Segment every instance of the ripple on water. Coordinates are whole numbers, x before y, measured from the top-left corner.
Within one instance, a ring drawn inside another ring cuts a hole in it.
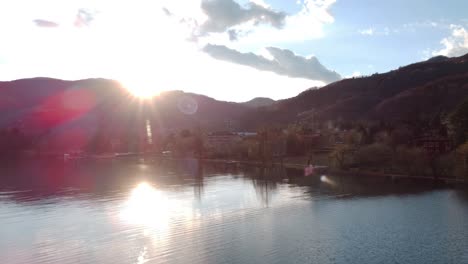
[[[55,186],[30,184],[26,179],[10,179],[8,190],[4,190],[0,179],[0,227],[0,243],[0,255],[4,263],[241,263],[468,263],[468,199],[454,190],[409,189],[402,194],[402,187],[397,192],[385,186],[380,193],[376,182],[354,182],[336,181],[336,186],[327,185],[312,178],[276,177],[267,178],[240,171],[225,173],[215,168],[200,177],[177,172],[169,177],[159,177],[161,168],[150,165],[144,167],[116,163],[117,167],[81,168],[86,174],[72,173],[56,178],[61,180]],[[47,175],[38,175],[46,181],[51,182]],[[140,169],[144,172],[143,176],[136,175]]]

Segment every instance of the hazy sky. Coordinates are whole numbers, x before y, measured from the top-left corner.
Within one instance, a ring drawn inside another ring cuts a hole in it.
[[[205,94],[223,100],[244,101],[257,96],[266,96],[278,99],[292,96],[312,86],[320,86],[345,77],[383,72],[437,55],[458,56],[468,52],[468,0],[401,0],[389,1],[365,0],[141,0],[1,0],[0,5],[0,79],[5,80],[40,76],[67,79],[98,77],[117,79],[130,89],[157,90],[182,90]]]

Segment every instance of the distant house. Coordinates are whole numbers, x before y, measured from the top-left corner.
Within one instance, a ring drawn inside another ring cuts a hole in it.
[[[245,138],[249,138],[256,137],[257,135],[257,133],[255,132],[236,132],[236,134],[245,139]]]
[[[219,131],[217,132],[213,132],[208,134],[207,139],[207,147],[210,149],[219,150],[224,148],[228,148],[232,147],[233,144],[238,143],[242,140],[242,137],[236,133],[231,132],[227,131]]]
[[[240,137],[239,134],[233,132],[225,131],[219,131],[215,132],[212,132],[208,134],[208,139],[212,141],[227,141]]]
[[[434,133],[429,133],[417,139],[416,140],[416,144],[421,147],[425,149],[428,154],[432,155],[436,155],[443,154],[449,152],[452,148],[452,144],[450,139],[444,136],[441,136]]]
[[[248,153],[256,153],[259,151],[254,146],[258,145],[257,138],[257,132],[238,132],[220,131],[216,131],[208,134],[206,139],[205,146],[208,152],[219,156],[228,155],[228,156],[234,153],[239,153],[239,147],[244,144],[250,145]]]
[[[307,146],[314,146],[318,145],[322,136],[320,133],[306,132],[300,135],[303,140],[304,144]]]

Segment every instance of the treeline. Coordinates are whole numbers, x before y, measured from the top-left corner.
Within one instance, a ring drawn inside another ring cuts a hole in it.
[[[0,158],[4,159],[9,158],[15,158],[21,155],[22,152],[30,148],[32,144],[32,140],[26,136],[24,134],[20,129],[16,128],[9,128],[7,129],[0,130]]]
[[[139,121],[132,126],[126,126],[117,131],[114,126],[108,125],[106,119],[101,119],[94,134],[86,137],[79,129],[74,134],[69,131],[55,135],[51,132],[35,137],[28,137],[19,128],[0,130],[0,158],[16,157],[29,150],[37,150],[42,151],[55,149],[80,149],[86,153],[135,152],[168,153],[176,157],[195,157],[202,158],[252,160],[267,163],[280,162],[291,157],[302,157],[302,163],[327,165],[344,170],[354,169],[371,170],[388,173],[394,173],[440,177],[468,177],[468,99],[449,114],[436,116],[426,119],[399,122],[342,120],[320,121],[308,120],[287,125],[263,125],[254,132],[242,135],[228,132],[218,133],[210,133],[202,127],[190,130],[186,129],[166,134],[158,133],[158,128],[151,128],[144,119]],[[55,139],[55,145],[46,140],[50,138]]]
[[[209,135],[201,132],[193,133],[187,130],[169,136],[163,148],[173,150],[174,155],[186,155],[190,153],[207,158],[240,159],[261,161],[266,163],[271,162],[277,162],[289,157],[303,157],[302,162],[331,166],[343,170],[355,169],[389,173],[436,177],[468,177],[468,99],[448,115],[440,115],[429,120],[398,122],[345,121],[341,120],[330,122],[305,122],[284,126],[264,126],[258,129],[255,136],[237,138],[233,135],[230,140],[220,143],[213,143]]]
[[[382,122],[378,124],[364,124],[354,123],[348,124],[343,134],[343,144],[336,144],[330,155],[330,165],[342,169],[350,169],[354,168],[375,170],[387,173],[396,173],[414,175],[440,177],[468,177],[468,99],[447,116],[439,116],[430,120],[415,122],[403,122],[390,124]]]

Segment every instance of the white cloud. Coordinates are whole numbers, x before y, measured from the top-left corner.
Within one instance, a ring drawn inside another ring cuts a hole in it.
[[[36,24],[36,26],[41,27],[52,28],[57,27],[60,25],[56,23],[55,22],[41,19],[36,19],[32,21]]]
[[[235,26],[249,24],[253,26],[263,24],[276,28],[280,28],[283,26],[286,15],[285,13],[276,11],[262,5],[259,5],[253,2],[249,2],[246,6],[242,6],[233,0],[203,0],[201,3],[201,8],[208,18],[204,23],[199,25],[197,38],[212,33],[224,33],[230,30],[233,32],[232,30]]]
[[[287,36],[295,40],[300,40],[317,38],[323,36],[323,25],[334,23],[334,17],[329,13],[330,9],[337,0],[305,0],[302,5],[302,10],[297,14],[286,17],[286,25],[284,30]],[[303,25],[307,25],[306,27]]]
[[[462,56],[468,53],[468,32],[463,26],[457,25],[451,25],[450,27],[451,31],[451,35],[443,39],[440,43],[445,47],[441,49],[433,52],[432,53],[433,56],[442,55],[450,57]]]
[[[214,58],[247,66],[260,70],[273,72],[277,74],[297,78],[304,78],[314,80],[319,80],[328,83],[341,79],[340,75],[327,69],[320,63],[316,57],[307,58],[294,54],[292,51],[271,47],[266,48],[267,53],[271,56],[268,59],[263,56],[252,53],[243,53],[226,47],[221,45],[214,45],[208,44],[202,50]]]
[[[371,28],[363,29],[358,31],[359,34],[367,36],[372,36],[376,35],[383,36],[387,36],[391,34],[393,31],[393,33],[397,33],[400,31],[397,29],[393,29],[393,30],[388,27],[384,27],[383,29],[379,29]]]
[[[361,30],[358,32],[362,35],[368,35],[370,36],[374,34],[374,30],[373,28],[369,28],[367,29]]]
[[[185,41],[192,33],[193,28],[204,23],[208,19],[200,8],[200,1],[172,0],[138,0],[138,4],[130,0],[70,0],[65,3],[61,0],[17,0],[0,2],[0,30],[2,37],[0,44],[0,56],[3,62],[0,66],[3,80],[41,76],[68,79],[77,79],[93,77],[113,78],[121,81],[128,86],[146,87],[157,90],[169,90],[178,89],[205,94],[220,99],[239,101],[246,101],[252,97],[268,95],[276,99],[293,96],[303,90],[313,86],[322,86],[324,82],[298,78],[291,78],[241,65],[214,59],[200,51],[201,43]],[[93,20],[88,26],[79,28],[74,25],[78,10],[97,10]],[[52,28],[37,27],[35,23],[36,18],[51,21],[61,26]],[[324,13],[316,16],[317,21],[328,21],[333,20]],[[172,15],[168,16],[163,8],[167,8]],[[298,35],[303,25],[297,29]],[[181,23],[182,18],[186,19],[185,23]],[[316,5],[319,7],[327,9],[322,5]]]
[[[265,8],[271,8],[269,4],[268,4],[263,0],[251,0],[249,1]]]
[[[307,0],[300,2],[301,10],[297,13],[285,16],[284,21],[281,27],[273,27],[267,24],[249,23],[244,23],[232,26],[230,29],[240,33],[240,37],[236,40],[245,45],[262,43],[263,46],[281,43],[288,43],[307,40],[320,38],[324,36],[324,26],[334,22],[334,18],[330,13],[330,9],[337,0]],[[223,45],[230,45],[230,40],[226,33],[221,32],[217,34],[212,34],[201,41],[205,43],[209,43]]]
[[[402,29],[411,31],[415,31],[422,28],[447,28],[450,26],[445,20],[439,19],[441,20],[428,20],[415,22],[403,24]]]
[[[344,76],[346,77],[344,78],[352,78],[364,76],[363,75],[360,71],[354,71],[352,74]]]

